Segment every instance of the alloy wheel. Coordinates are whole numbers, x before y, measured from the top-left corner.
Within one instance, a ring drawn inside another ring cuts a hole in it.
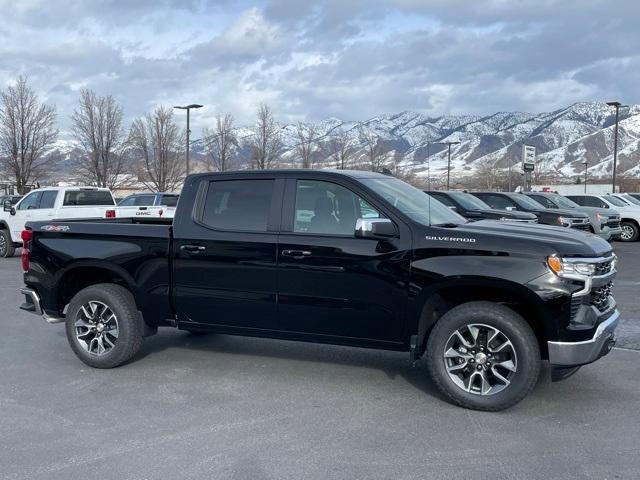
[[[107,305],[98,301],[90,301],[79,309],[74,323],[75,335],[80,346],[91,355],[100,356],[107,354],[115,347],[119,334],[117,317]]]
[[[628,241],[632,239],[635,233],[633,227],[629,225],[622,225],[621,229],[622,229],[621,235],[621,239],[625,241]]]
[[[469,324],[455,331],[446,342],[443,356],[445,367],[450,379],[461,389],[469,393],[483,396],[496,394],[508,387],[516,374],[517,370],[517,357],[514,345],[511,341],[503,332],[496,328],[485,324]]]

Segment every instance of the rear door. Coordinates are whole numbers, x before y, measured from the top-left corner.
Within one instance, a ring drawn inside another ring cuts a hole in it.
[[[231,175],[203,177],[199,185],[191,219],[182,216],[174,238],[174,282],[175,304],[179,313],[179,321],[184,325],[203,325],[229,331],[273,330],[277,328],[276,307],[276,255],[278,230],[280,221],[284,180],[268,174],[235,177]]]
[[[388,342],[402,343],[405,338],[404,314],[406,309],[409,268],[409,256],[402,254],[410,249],[411,241],[408,229],[404,230],[400,237],[382,241],[354,237],[356,219],[387,217],[380,208],[350,185],[337,180],[290,178],[287,182],[283,212],[283,226],[278,247],[279,277],[278,310],[281,328],[286,331],[315,336],[330,341],[349,344]]]

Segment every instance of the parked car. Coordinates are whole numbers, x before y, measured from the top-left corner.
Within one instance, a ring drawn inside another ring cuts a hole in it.
[[[534,200],[544,207],[551,209],[575,209],[587,214],[590,220],[591,228],[592,233],[599,235],[605,240],[618,239],[622,232],[620,215],[617,211],[598,207],[593,207],[581,206],[569,199],[557,193],[543,192],[527,192],[526,195]]]
[[[574,209],[549,209],[542,206],[537,202],[528,197],[522,193],[502,192],[470,192],[474,195],[482,200],[493,208],[502,210],[528,212],[536,215],[540,224],[551,225],[570,228],[590,232],[591,228],[588,216],[584,213],[579,212]]]
[[[612,195],[583,194],[581,195],[567,195],[568,198],[580,205],[617,210],[621,216],[621,226],[622,232],[620,236],[621,240],[627,242],[636,241],[640,236],[640,206],[631,205],[625,201]]]
[[[24,303],[21,309],[43,315],[50,323],[64,321],[71,348],[84,363],[95,368],[113,368],[131,359],[142,346],[143,338],[165,325],[193,331],[269,337],[408,351],[412,361],[424,355],[432,380],[448,399],[461,406],[482,410],[502,410],[521,400],[536,385],[542,359],[549,359],[553,378],[559,380],[610,352],[619,315],[611,291],[617,260],[609,244],[597,236],[536,224],[487,221],[470,222],[400,179],[371,172],[268,170],[198,174],[188,177],[174,219],[139,219],[30,222],[23,234]]]
[[[179,198],[179,194],[163,193],[142,193],[128,196],[121,200],[115,210],[115,218],[140,217],[158,217],[173,218],[176,206]]]
[[[494,209],[475,196],[469,193],[460,191],[425,191],[430,195],[467,219],[471,221],[486,219],[532,223],[537,223],[538,219],[534,214],[515,210],[511,211],[502,209]]]
[[[0,258],[13,256],[16,248],[22,247],[21,234],[26,222],[42,220],[49,221],[56,219],[91,218],[104,218],[109,210],[115,206],[111,192],[105,188],[81,187],[48,187],[31,191],[15,204],[11,206],[7,201],[3,205],[3,210],[0,214]]]
[[[609,194],[607,195],[612,195],[618,198],[623,200],[626,203],[632,206],[640,206],[640,199],[635,198],[634,196],[628,193],[617,193],[615,194]]]
[[[20,195],[4,195],[0,196],[0,205],[4,206],[7,201],[11,204],[9,205],[14,205],[23,197]]]
[[[626,194],[634,198],[639,201],[640,201],[640,193],[628,193]]]

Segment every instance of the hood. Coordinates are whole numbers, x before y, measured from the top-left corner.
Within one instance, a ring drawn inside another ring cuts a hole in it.
[[[574,229],[556,226],[510,222],[498,222],[486,220],[459,225],[451,228],[443,227],[431,227],[425,228],[425,236],[436,237],[438,241],[451,247],[471,248],[509,254],[521,253],[528,255],[533,254],[543,256],[554,254],[566,257],[598,257],[610,254],[612,249],[608,242],[595,235]],[[433,246],[433,238],[424,238],[425,246]]]
[[[476,212],[483,215],[490,216],[496,218],[501,218],[501,217],[513,219],[530,220],[536,220],[537,216],[532,213],[517,211],[513,211],[498,209],[488,208],[490,209],[471,209],[467,211],[472,212]]]
[[[582,212],[577,209],[565,209],[557,208],[549,209],[542,207],[535,210],[530,211],[542,214],[556,214],[559,216],[571,217],[576,218],[588,218],[587,214]]]
[[[576,211],[582,212],[593,215],[595,214],[599,214],[607,216],[619,215],[619,212],[613,209],[608,209],[597,207],[581,206],[574,209]]]

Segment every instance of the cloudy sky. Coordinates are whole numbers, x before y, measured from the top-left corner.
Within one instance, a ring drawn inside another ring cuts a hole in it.
[[[362,120],[381,114],[412,110],[435,116],[450,114],[486,114],[506,110],[537,112],[557,109],[576,101],[617,99],[631,103],[640,103],[640,2],[632,0],[603,1],[593,0],[386,0],[266,0],[262,1],[98,0],[0,0],[0,87],[9,84],[20,74],[26,74],[44,99],[57,105],[62,129],[68,128],[69,116],[83,86],[102,94],[111,93],[124,104],[127,121],[160,104],[202,103],[207,106],[195,114],[195,130],[204,126],[218,113],[232,112],[239,124],[251,122],[260,101],[270,104],[281,121],[318,120],[333,116],[350,120]]]

